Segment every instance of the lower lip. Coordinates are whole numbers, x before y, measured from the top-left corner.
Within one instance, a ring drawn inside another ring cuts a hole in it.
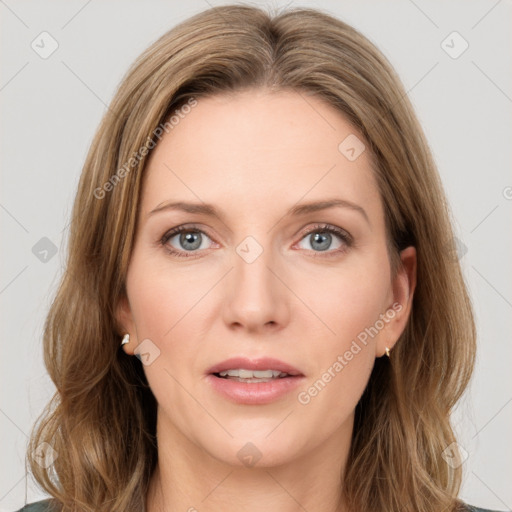
[[[242,382],[232,379],[222,378],[211,374],[207,376],[207,380],[215,391],[232,401],[238,404],[259,405],[270,403],[287,394],[298,387],[304,381],[304,376],[298,376],[279,378],[271,381],[251,383],[247,382]]]

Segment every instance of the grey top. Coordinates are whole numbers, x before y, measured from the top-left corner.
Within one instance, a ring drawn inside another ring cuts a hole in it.
[[[59,508],[51,505],[52,501],[51,499],[47,499],[32,503],[26,505],[21,509],[15,512],[58,512]],[[465,504],[467,512],[500,512],[492,510],[480,508]]]
[[[17,512],[53,512],[58,510],[58,508],[52,508],[51,504],[52,500],[50,499],[46,499],[40,501],[34,502],[26,505]]]

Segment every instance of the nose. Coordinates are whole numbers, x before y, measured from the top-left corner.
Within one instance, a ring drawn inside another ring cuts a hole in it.
[[[223,311],[224,320],[231,329],[246,330],[253,333],[275,331],[282,329],[289,322],[290,306],[290,292],[286,286],[286,276],[280,261],[272,253],[272,249],[262,247],[253,240],[247,244],[239,246],[233,256],[233,269],[227,276],[226,294]]]

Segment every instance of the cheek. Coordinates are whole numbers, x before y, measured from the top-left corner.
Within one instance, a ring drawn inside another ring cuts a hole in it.
[[[382,312],[381,307],[382,301],[375,296],[375,288],[355,279],[353,284],[349,279],[335,301],[325,300],[322,311],[326,323],[334,333],[325,333],[313,344],[307,348],[308,360],[315,362],[311,366],[312,371],[306,384],[298,393],[297,400],[307,417],[320,419],[316,427],[319,435],[328,435],[343,425],[353,412],[367,384],[375,362],[375,345],[378,334],[372,329]]]
[[[127,280],[128,293],[131,298],[130,303],[136,326],[139,343],[147,338],[156,345],[155,351],[158,355],[150,365],[145,365],[144,370],[149,384],[159,403],[174,403],[186,397],[180,384],[190,389],[192,377],[202,370],[200,354],[202,342],[205,336],[205,323],[212,305],[211,298],[214,294],[209,292],[215,282],[211,276],[200,277],[177,269],[170,270],[168,264],[162,264],[162,258],[148,258],[138,255],[133,260]]]
[[[198,302],[206,290],[191,285],[190,276],[174,270],[171,273],[168,266],[163,266],[159,260],[139,258],[133,261],[127,280],[128,291],[131,298],[131,305],[140,338],[148,338],[163,341],[172,338],[174,333],[179,330],[191,307]]]
[[[381,270],[383,266],[376,258],[375,262],[367,261],[359,265],[348,266],[327,274],[312,276],[307,285],[303,287],[301,293],[308,299],[304,300],[324,325],[322,337],[330,342],[334,349],[342,349],[361,333],[375,324],[381,314],[385,312],[390,288],[389,279],[389,274]]]
[[[347,268],[330,274],[328,279],[319,275],[312,281],[316,286],[303,287],[302,292],[310,300],[306,300],[321,321],[310,321],[311,326],[315,324],[317,328],[303,327],[313,333],[309,343],[303,345],[308,354],[307,360],[314,362],[311,366],[312,372],[302,400],[303,404],[315,402],[315,407],[332,407],[339,415],[339,419],[355,407],[366,385],[375,361],[375,345],[384,324],[379,320],[385,311],[389,288],[388,274],[380,270],[383,266],[376,257],[375,262],[367,261],[357,267]],[[311,339],[316,339],[316,343],[311,343]]]
[[[190,285],[190,280],[176,272],[170,273],[168,268],[164,269],[150,262],[133,266],[133,273],[129,282],[132,300],[131,305],[136,325],[139,343],[146,339],[153,341],[157,355],[151,363],[143,367],[149,385],[158,403],[168,410],[190,407],[187,396],[182,387],[191,388],[188,380],[196,359],[196,342],[197,334],[193,332],[197,327],[192,323],[199,299],[206,292]]]

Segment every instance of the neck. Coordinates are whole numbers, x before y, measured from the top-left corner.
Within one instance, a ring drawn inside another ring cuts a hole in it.
[[[301,456],[279,464],[247,467],[242,464],[233,465],[213,457],[187,438],[159,413],[157,422],[158,462],[151,479],[146,506],[147,512],[166,512],[181,510],[189,512],[240,511],[254,512],[264,510],[278,510],[284,512],[296,512],[301,509],[310,512],[347,512],[341,493],[342,479],[350,445],[353,417],[331,438],[319,446],[313,446]]]

